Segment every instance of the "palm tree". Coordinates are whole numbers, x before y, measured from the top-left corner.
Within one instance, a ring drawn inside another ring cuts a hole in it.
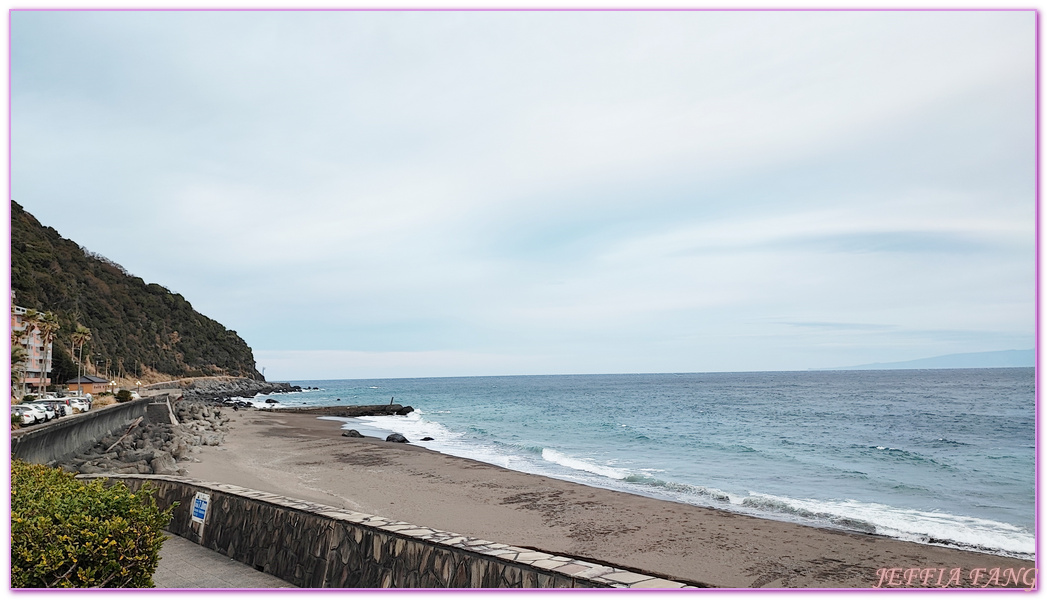
[[[28,309],[26,313],[22,317],[22,321],[25,327],[20,337],[25,339],[22,343],[24,347],[28,348],[29,342],[33,331],[37,329],[41,321],[41,315],[36,309]],[[26,392],[25,386],[26,382],[23,378],[23,397]],[[27,370],[31,370],[31,365],[27,365]]]
[[[47,347],[53,340],[60,326],[57,316],[50,312],[46,312],[40,319],[37,329],[40,331],[43,343],[44,360],[45,362],[40,382],[40,392],[43,393],[46,387],[46,382],[47,374],[50,370],[50,365],[49,361],[50,355],[47,351]]]
[[[73,344],[78,348],[78,381],[82,374],[83,369],[82,356],[82,350],[84,345],[91,340],[91,330],[88,328],[78,323],[75,331],[71,336]],[[78,394],[82,394],[82,383],[78,383]]]
[[[20,340],[21,332],[12,331],[11,336],[11,372],[12,394],[13,396],[15,386],[23,381],[26,368],[25,362],[28,356],[28,352],[22,344]]]

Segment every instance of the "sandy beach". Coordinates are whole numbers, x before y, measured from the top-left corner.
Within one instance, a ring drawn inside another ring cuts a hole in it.
[[[234,412],[224,445],[203,448],[193,456],[201,462],[185,463],[189,476],[204,481],[223,482],[432,527],[489,540],[592,560],[687,582],[720,587],[765,588],[792,587],[897,587],[908,578],[911,586],[939,587],[958,577],[962,586],[995,587],[1006,579],[991,583],[992,570],[1032,569],[1034,562],[762,519],[575,484],[438,453],[417,446],[341,436],[340,423],[305,414],[252,411]]]

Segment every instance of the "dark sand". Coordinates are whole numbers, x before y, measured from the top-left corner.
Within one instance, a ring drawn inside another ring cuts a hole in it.
[[[228,483],[490,540],[647,572],[671,579],[728,587],[874,587],[881,580],[876,571],[886,568],[945,568],[944,584],[951,570],[960,567],[964,585],[970,585],[972,569],[1031,569],[1033,562],[768,520],[580,485],[437,453],[415,446],[341,436],[340,422],[321,420],[312,415],[251,411],[232,412],[231,430],[222,447],[204,447],[187,467],[189,476],[200,480]],[[981,574],[978,587],[988,578]],[[939,575],[930,576],[932,587]]]

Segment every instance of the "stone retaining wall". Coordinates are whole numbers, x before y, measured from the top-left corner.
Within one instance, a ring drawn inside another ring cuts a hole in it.
[[[121,481],[136,491],[146,482],[154,487],[159,504],[164,508],[178,501],[169,531],[300,587],[311,588],[520,588],[524,587],[649,588],[682,588],[686,585],[640,573],[463,536],[447,532],[225,484],[200,482],[180,476],[110,475],[112,481]],[[209,506],[202,525],[191,520],[192,503],[198,491],[209,495]],[[84,478],[106,477],[102,475],[80,475]]]
[[[63,417],[44,424],[11,432],[11,456],[32,463],[45,464],[71,456],[90,447],[98,440],[115,431],[126,427],[131,420],[146,416],[147,406],[156,399],[150,398],[143,399],[117,404]]]

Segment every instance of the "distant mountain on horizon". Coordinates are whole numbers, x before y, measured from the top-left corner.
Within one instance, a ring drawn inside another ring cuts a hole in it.
[[[900,362],[874,363],[854,366],[823,368],[814,370],[877,370],[900,369],[938,369],[961,368],[986,368],[1035,367],[1035,349],[1028,349],[952,354]]]

